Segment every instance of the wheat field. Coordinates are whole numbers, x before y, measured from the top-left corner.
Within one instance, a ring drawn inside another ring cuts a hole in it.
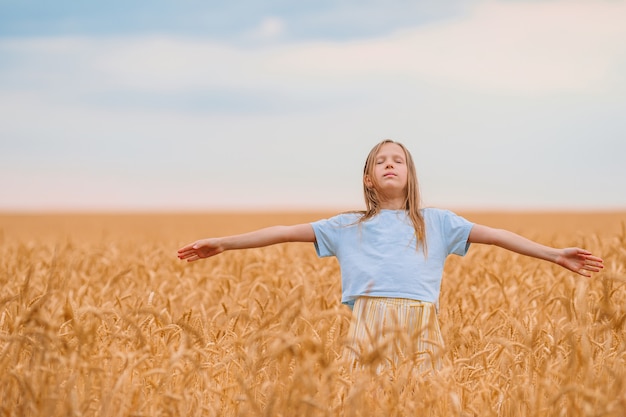
[[[190,265],[177,259],[177,248],[201,237],[238,233],[273,224],[289,224],[317,220],[333,213],[39,214],[0,214],[0,415],[5,416],[609,416],[626,416],[626,212],[607,213],[462,213],[468,220],[512,230],[551,246],[581,246],[605,259],[605,270],[588,280],[551,264],[527,258],[492,247],[474,245],[466,257],[450,257],[446,265],[438,315],[445,343],[444,368],[435,374],[415,377],[409,364],[377,375],[375,368],[382,358],[372,355],[359,371],[347,372],[341,357],[351,312],[340,304],[339,266],[333,258],[319,259],[310,244],[290,244],[228,253]]]

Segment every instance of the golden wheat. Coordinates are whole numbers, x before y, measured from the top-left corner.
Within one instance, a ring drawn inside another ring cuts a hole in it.
[[[523,215],[477,213],[466,216],[471,220],[506,227],[553,246],[583,246],[605,258],[605,271],[588,280],[554,266],[491,247],[473,247],[465,259],[451,258],[446,265],[439,316],[446,345],[443,369],[436,374],[416,377],[409,364],[376,375],[376,355],[364,369],[348,374],[342,361],[343,340],[350,322],[350,311],[340,304],[339,269],[335,259],[318,259],[311,245],[291,244],[229,253],[194,264],[181,263],[174,254],[179,246],[201,236],[234,233],[279,222],[291,223],[316,219],[324,214],[108,216],[0,215],[0,414],[4,416],[363,416],[380,415],[485,416],[626,416],[626,234],[624,213]]]

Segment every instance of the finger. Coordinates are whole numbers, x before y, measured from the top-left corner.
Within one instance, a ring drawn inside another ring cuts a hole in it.
[[[178,256],[181,259],[186,259],[192,256],[195,256],[196,254],[196,252],[194,251],[186,251],[188,252],[179,253]]]
[[[600,269],[587,266],[584,266],[579,269],[579,273],[582,273],[583,271],[598,272],[600,271],[598,270]],[[583,272],[586,273],[588,272]]]
[[[599,272],[603,267],[604,266],[593,265],[595,264],[591,264],[583,266],[583,269],[594,272]]]
[[[593,253],[589,251],[584,249],[576,248],[576,255],[583,258],[594,259],[592,260],[602,261],[602,259],[592,254]]]
[[[182,256],[180,255],[178,256],[180,260],[187,260],[187,262],[192,262],[196,260],[200,259],[197,255],[193,254],[189,254]]]
[[[586,255],[583,257],[587,260],[588,260],[596,262],[603,263],[603,259],[596,256],[590,255]]]
[[[600,268],[602,268],[604,267],[603,260],[598,258],[592,257],[594,258],[586,258],[584,264],[585,265],[592,266]]]
[[[589,272],[585,266],[586,265],[582,265],[576,269],[573,269],[573,271],[582,276],[589,277],[591,277],[591,273]]]
[[[193,249],[196,242],[192,242],[194,243],[191,243],[182,247],[179,249],[178,250],[179,254],[181,252],[188,251]]]
[[[589,277],[591,276],[590,272],[600,272],[602,268],[602,266],[598,266],[593,264],[583,264],[575,271],[579,274],[584,276]]]

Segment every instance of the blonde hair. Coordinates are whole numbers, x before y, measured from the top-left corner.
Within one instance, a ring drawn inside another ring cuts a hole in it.
[[[366,208],[358,222],[362,222],[372,218],[380,212],[380,198],[374,182],[374,186],[368,187],[365,182],[366,177],[374,178],[373,172],[375,164],[376,156],[383,145],[391,143],[400,146],[404,152],[407,166],[407,182],[404,206],[415,230],[415,234],[417,241],[416,247],[422,246],[426,250],[425,239],[425,224],[423,216],[421,212],[421,198],[415,165],[412,157],[410,153],[404,145],[390,139],[385,139],[373,147],[368,155],[364,166],[363,175],[363,185]]]

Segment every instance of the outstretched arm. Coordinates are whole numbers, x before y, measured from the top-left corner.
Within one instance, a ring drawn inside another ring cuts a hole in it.
[[[178,257],[182,260],[186,259],[189,262],[217,255],[227,250],[254,248],[267,246],[280,243],[291,242],[315,242],[315,235],[312,226],[309,223],[297,225],[287,226],[274,226],[247,233],[217,238],[210,238],[198,240],[183,247],[178,250]]]
[[[584,276],[590,277],[592,272],[599,272],[603,267],[603,259],[592,255],[589,251],[575,247],[569,248],[559,249],[543,245],[506,230],[493,228],[477,224],[475,224],[470,232],[468,241],[472,243],[479,243],[495,245],[520,254],[546,260],[557,264],[569,270]]]

